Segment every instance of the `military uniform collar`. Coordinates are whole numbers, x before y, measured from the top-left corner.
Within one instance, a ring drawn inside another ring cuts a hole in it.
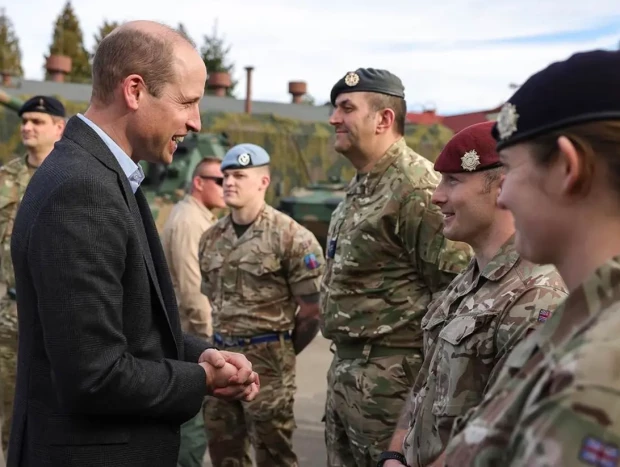
[[[389,147],[385,154],[376,162],[371,171],[363,176],[358,181],[357,176],[354,177],[348,188],[348,194],[371,195],[385,172],[395,159],[398,156],[404,152],[407,147],[404,137],[401,137]]]
[[[514,233],[502,246],[487,265],[486,265],[481,274],[485,278],[492,281],[497,281],[503,278],[516,264],[520,257],[516,249],[514,241],[515,239]]]
[[[255,220],[250,227],[239,240],[252,237],[257,233],[261,233],[264,229],[264,221],[272,208],[265,202],[262,207],[257,216]],[[226,215],[225,221],[223,224],[222,230],[227,232],[233,229],[232,212]],[[249,231],[251,235],[247,235]]]

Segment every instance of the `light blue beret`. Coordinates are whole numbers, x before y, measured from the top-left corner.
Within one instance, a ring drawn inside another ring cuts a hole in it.
[[[266,165],[270,163],[270,155],[261,147],[253,144],[245,143],[232,147],[226,154],[223,159],[221,166],[221,170],[232,169],[241,169],[262,166]]]

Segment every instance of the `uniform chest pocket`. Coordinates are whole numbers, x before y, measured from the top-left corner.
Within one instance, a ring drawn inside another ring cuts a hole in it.
[[[214,299],[220,279],[220,275],[223,267],[224,259],[220,254],[210,254],[205,256],[201,263],[201,272],[203,276],[201,283],[202,283],[201,288],[203,294],[207,296],[210,300]]]
[[[263,298],[268,298],[274,295],[282,295],[282,288],[286,286],[286,281],[282,265],[276,254],[264,254],[262,255],[248,255],[240,259],[238,263],[237,278],[238,289],[241,293],[260,294]]]
[[[466,354],[473,356],[484,356],[493,350],[493,334],[492,323],[497,314],[485,313],[484,314],[459,316],[455,317],[448,322],[439,333],[439,339],[446,342],[451,346],[459,349],[458,353],[462,356]]]

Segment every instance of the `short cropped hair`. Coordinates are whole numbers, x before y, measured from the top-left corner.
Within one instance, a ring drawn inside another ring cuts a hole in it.
[[[135,28],[122,28],[114,31],[105,37],[98,46],[93,60],[92,73],[92,98],[105,104],[111,101],[115,88],[123,79],[131,74],[137,74],[142,77],[150,94],[156,97],[160,97],[164,87],[168,83],[173,82],[175,78],[174,59],[174,49],[175,39],[187,42],[195,48],[195,44],[186,36],[171,28],[161,25],[169,30],[171,34],[150,34]]]
[[[405,125],[407,109],[406,108],[406,102],[403,98],[377,93],[369,93],[369,101],[370,107],[373,112],[377,112],[387,108],[392,109],[395,115],[394,120],[395,129],[399,136],[403,136],[405,131]]]

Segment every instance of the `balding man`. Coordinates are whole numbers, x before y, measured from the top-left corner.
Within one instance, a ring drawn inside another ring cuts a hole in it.
[[[144,176],[137,162],[170,164],[179,139],[201,127],[198,104],[203,96],[207,70],[194,44],[172,29],[149,21],[129,22],[115,30],[100,43],[93,64],[92,98],[87,113],[70,118],[60,141],[30,181],[15,221],[11,249],[15,272],[20,336],[15,404],[8,456],[9,466],[173,467],[178,458],[180,425],[197,414],[207,394],[229,399],[253,400],[258,392],[258,379],[244,355],[213,350],[204,340],[182,333],[174,292],[164,254],[147,201],[139,186]]]

